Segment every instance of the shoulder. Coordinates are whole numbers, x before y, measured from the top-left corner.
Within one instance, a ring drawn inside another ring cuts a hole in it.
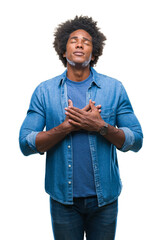
[[[101,73],[98,73],[96,70],[92,69],[93,75],[94,77],[101,87],[117,88],[120,88],[121,89],[123,85],[122,86],[122,82],[117,79]]]
[[[36,87],[35,91],[38,92],[36,91],[41,92],[45,92],[49,90],[51,90],[55,88],[55,89],[59,87],[61,80],[65,78],[65,72],[62,74],[49,79],[42,82]]]
[[[104,82],[109,83],[121,85],[122,84],[121,81],[120,81],[117,79],[104,74],[99,73],[100,78],[102,82],[106,81]]]

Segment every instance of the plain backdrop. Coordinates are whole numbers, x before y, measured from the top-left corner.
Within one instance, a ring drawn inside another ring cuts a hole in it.
[[[97,71],[120,80],[124,85],[127,91],[135,112],[142,126],[144,135],[144,144],[140,152],[136,153],[131,152],[125,153],[118,152],[120,172],[123,185],[123,189],[119,199],[119,208],[116,240],[143,240],[162,239],[161,225],[162,203],[162,183],[161,128],[162,116],[161,112],[162,94],[162,89],[161,85],[162,77],[162,9],[160,0],[138,0],[134,1],[130,0],[83,1],[21,0],[0,2],[0,100],[1,120],[0,144],[1,148],[0,165],[0,239],[5,240],[13,239],[20,240],[53,240],[49,207],[49,197],[44,190],[45,156],[33,155],[25,158],[20,151],[18,140],[20,127],[26,115],[32,93],[39,83],[60,74],[65,70],[54,50],[52,45],[53,39],[53,33],[58,24],[73,18],[77,15],[90,16],[97,22],[102,32],[106,35],[107,39],[103,54],[95,68]]]

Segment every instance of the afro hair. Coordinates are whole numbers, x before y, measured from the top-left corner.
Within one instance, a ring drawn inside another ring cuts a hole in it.
[[[67,21],[63,23],[58,25],[54,34],[54,39],[53,46],[57,53],[60,59],[65,67],[67,66],[67,61],[65,57],[62,55],[66,52],[66,48],[67,42],[71,33],[79,29],[83,29],[91,35],[92,39],[93,48],[92,55],[95,57],[93,61],[90,62],[90,66],[92,66],[92,67],[97,63],[98,59],[102,54],[104,45],[105,45],[104,40],[105,42],[106,38],[100,31],[98,27],[97,26],[97,22],[93,21],[94,20],[90,17],[84,16],[79,16],[81,17],[76,16],[73,20],[67,20]]]

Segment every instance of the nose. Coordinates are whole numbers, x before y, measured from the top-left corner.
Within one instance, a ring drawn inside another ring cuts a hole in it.
[[[76,48],[82,48],[83,50],[83,43],[81,39],[78,39],[77,43],[76,44]]]

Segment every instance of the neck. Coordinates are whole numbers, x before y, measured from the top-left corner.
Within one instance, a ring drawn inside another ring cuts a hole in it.
[[[87,67],[83,67],[71,66],[68,62],[67,64],[67,76],[70,80],[78,82],[85,80],[90,74],[90,69],[89,64]]]

